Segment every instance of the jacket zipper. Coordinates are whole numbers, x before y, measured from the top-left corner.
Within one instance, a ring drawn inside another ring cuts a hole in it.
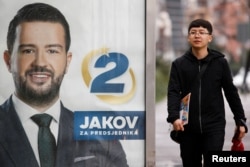
[[[199,77],[199,116],[200,130],[202,134],[202,127],[201,112],[201,77]],[[199,74],[201,71],[201,62],[199,62]]]

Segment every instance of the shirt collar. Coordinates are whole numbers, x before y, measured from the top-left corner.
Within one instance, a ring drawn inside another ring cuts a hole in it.
[[[30,118],[31,117],[36,114],[41,114],[41,112],[40,112],[28,105],[22,101],[14,94],[13,94],[12,98],[14,107],[22,123],[23,123],[29,120]],[[53,120],[59,123],[60,113],[61,108],[60,105],[60,100],[57,100],[49,109],[42,113],[46,113],[53,117]]]

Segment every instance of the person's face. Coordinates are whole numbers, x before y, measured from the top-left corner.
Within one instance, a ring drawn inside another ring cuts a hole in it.
[[[16,29],[16,37],[13,49],[11,56],[8,51],[5,51],[4,58],[10,72],[12,73],[15,84],[16,90],[16,95],[25,101],[42,103],[42,102],[46,103],[58,98],[59,94],[59,90],[63,77],[67,70],[69,64],[71,60],[71,53],[66,53],[65,44],[65,35],[64,30],[61,24],[57,23],[47,22],[25,22],[20,24]]]
[[[202,48],[206,48],[208,44],[208,43],[212,41],[212,35],[210,35],[207,29],[202,27],[195,27],[191,28],[189,32],[188,39],[189,42],[193,48],[201,49]]]

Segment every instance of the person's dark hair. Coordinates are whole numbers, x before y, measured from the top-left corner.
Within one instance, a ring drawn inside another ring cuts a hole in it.
[[[66,53],[69,49],[71,40],[70,36],[70,32],[68,23],[64,16],[59,10],[54,7],[47,4],[41,3],[32,3],[34,4],[29,4],[21,8],[17,13],[9,25],[7,37],[7,47],[10,53],[13,51],[13,47],[16,37],[16,29],[18,25],[24,22],[42,21],[49,22],[59,23],[63,26],[65,33],[65,39]]]
[[[207,29],[210,35],[212,34],[213,29],[211,23],[209,21],[202,19],[195,19],[197,20],[193,20],[190,24],[188,28],[188,32],[189,32],[191,28],[196,27],[202,27]]]

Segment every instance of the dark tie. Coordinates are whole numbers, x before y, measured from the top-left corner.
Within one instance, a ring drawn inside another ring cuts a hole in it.
[[[52,118],[50,115],[46,114],[37,114],[31,117],[31,119],[39,126],[38,139],[38,146],[40,161],[41,167],[54,167],[55,165],[56,150],[56,146],[55,139],[49,128]]]

